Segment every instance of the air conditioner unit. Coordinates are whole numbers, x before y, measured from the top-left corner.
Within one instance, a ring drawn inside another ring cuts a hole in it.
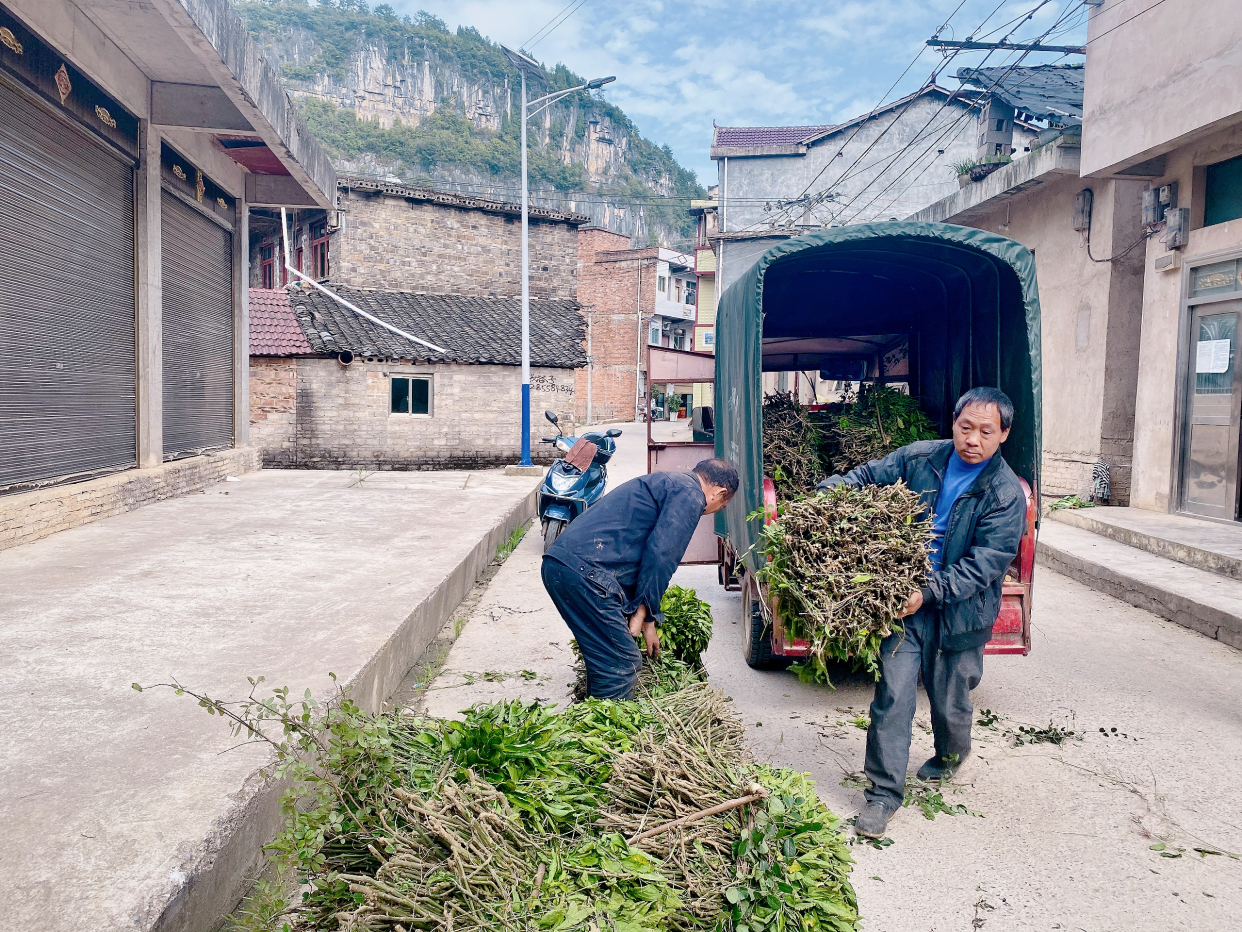
[[[663,321],[661,324],[661,332],[669,332],[672,328],[671,321]]]

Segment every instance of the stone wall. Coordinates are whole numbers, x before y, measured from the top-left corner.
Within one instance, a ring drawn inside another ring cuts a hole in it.
[[[646,346],[646,320],[653,313],[656,290],[656,249],[630,250],[627,238],[602,229],[581,229],[579,233],[578,247],[581,264],[578,285],[578,299],[591,327],[592,421],[632,421],[636,415],[636,366],[640,344]],[[578,418],[586,419],[586,373],[580,370],[577,387]],[[638,313],[641,274],[641,301],[644,317],[640,336]],[[645,351],[641,365],[645,371]]]
[[[341,226],[330,241],[331,280],[355,287],[482,296],[512,296],[521,294],[521,224],[518,216],[354,190],[340,191]],[[571,222],[543,220],[531,217],[529,227],[530,294],[535,297],[575,299],[577,289],[578,260],[577,227]]]
[[[259,468],[259,453],[255,447],[250,446],[168,462],[150,469],[133,469],[92,480],[0,497],[0,550],[37,540],[60,531],[131,511],[148,504],[200,490],[231,475],[238,475]]]
[[[289,359],[251,358],[251,436],[266,466],[312,468],[431,469],[492,467],[517,463],[520,455],[520,368],[510,366],[440,364],[432,366],[359,360],[346,368],[334,359],[307,358]],[[552,448],[539,443],[539,437],[553,433],[542,414],[547,409],[559,414],[565,433],[574,431],[575,377],[574,370],[531,368],[532,455],[536,462],[551,462]],[[431,377],[430,416],[390,414],[390,380],[394,374]]]

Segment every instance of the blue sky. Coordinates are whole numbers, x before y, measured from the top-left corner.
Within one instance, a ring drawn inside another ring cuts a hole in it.
[[[687,0],[588,0],[565,22],[532,46],[533,55],[550,66],[560,61],[586,77],[616,74],[605,95],[623,108],[647,139],[669,145],[681,163],[695,170],[704,185],[715,183],[715,168],[708,155],[714,121],[722,125],[783,125],[836,123],[872,109],[895,81],[899,83],[887,100],[914,90],[926,82],[942,58],[923,43],[948,19],[942,38],[999,40],[1016,27],[1010,41],[1034,39],[1065,16],[1050,44],[1080,44],[1085,41],[1087,8],[1078,0]],[[522,45],[567,7],[568,0],[415,0],[393,4],[400,13],[431,12],[451,26],[471,25],[490,38],[508,45]],[[953,89],[959,85],[951,76],[959,66],[981,64],[986,53],[961,53],[945,69],[939,83]],[[1029,56],[1023,63],[1082,62],[1080,55],[1061,59],[1047,53]],[[993,52],[986,65],[1010,64],[1015,53]],[[900,81],[899,76],[921,50],[922,54]]]

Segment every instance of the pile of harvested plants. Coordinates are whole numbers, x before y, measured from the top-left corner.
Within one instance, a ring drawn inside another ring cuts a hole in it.
[[[762,431],[764,474],[773,480],[779,498],[783,500],[801,494],[812,492],[815,486],[826,474],[821,458],[823,439],[820,429],[812,419],[809,413],[790,392],[778,392],[765,397],[762,410]]]
[[[913,397],[901,391],[883,384],[868,383],[860,386],[857,395],[848,395],[838,410],[831,413],[820,424],[824,439],[821,449],[826,471],[841,474],[872,460],[880,458],[912,442],[937,438],[937,434],[930,420]]]
[[[824,410],[809,411],[788,392],[778,392],[765,397],[762,413],[764,472],[775,483],[778,499],[783,501],[813,492],[818,481],[828,475],[841,474],[915,441],[936,439],[937,433],[915,398],[897,389],[881,384],[867,383]]]
[[[263,681],[254,679],[250,699],[230,704],[172,685],[246,734],[274,745],[278,772],[294,779],[284,802],[285,826],[271,847],[285,882],[262,883],[234,922],[251,932],[408,932],[412,930],[546,932],[742,932],[753,929],[857,931],[857,903],[848,877],[852,861],[837,818],[819,802],[809,781],[801,774],[756,764],[746,752],[742,726],[725,699],[685,665],[673,663],[664,672],[644,673],[641,698],[631,701],[589,700],[562,710],[519,701],[474,707],[460,723],[422,718],[400,710],[371,716],[342,693],[326,707],[278,688],[269,699],[254,696]]]
[[[763,529],[759,545],[768,562],[757,574],[775,601],[782,620],[792,638],[809,638],[814,669],[826,679],[828,661],[843,661],[878,675],[879,643],[892,632],[902,630],[898,615],[911,592],[923,586],[929,566],[928,553],[932,519],[920,516],[924,510],[919,496],[902,483],[890,486],[868,486],[858,489],[842,486],[780,505],[779,519]]]

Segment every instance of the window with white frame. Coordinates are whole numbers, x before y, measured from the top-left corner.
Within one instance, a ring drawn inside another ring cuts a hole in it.
[[[657,346],[661,345],[661,328],[659,324],[654,324],[649,327],[649,345]]]
[[[415,376],[395,376],[391,376],[391,402],[390,413],[420,416],[431,416],[431,378]]]
[[[704,346],[714,346],[714,331],[710,330],[707,330],[702,332],[702,342]]]
[[[667,290],[667,276],[659,275],[657,279],[657,293],[664,294]]]

